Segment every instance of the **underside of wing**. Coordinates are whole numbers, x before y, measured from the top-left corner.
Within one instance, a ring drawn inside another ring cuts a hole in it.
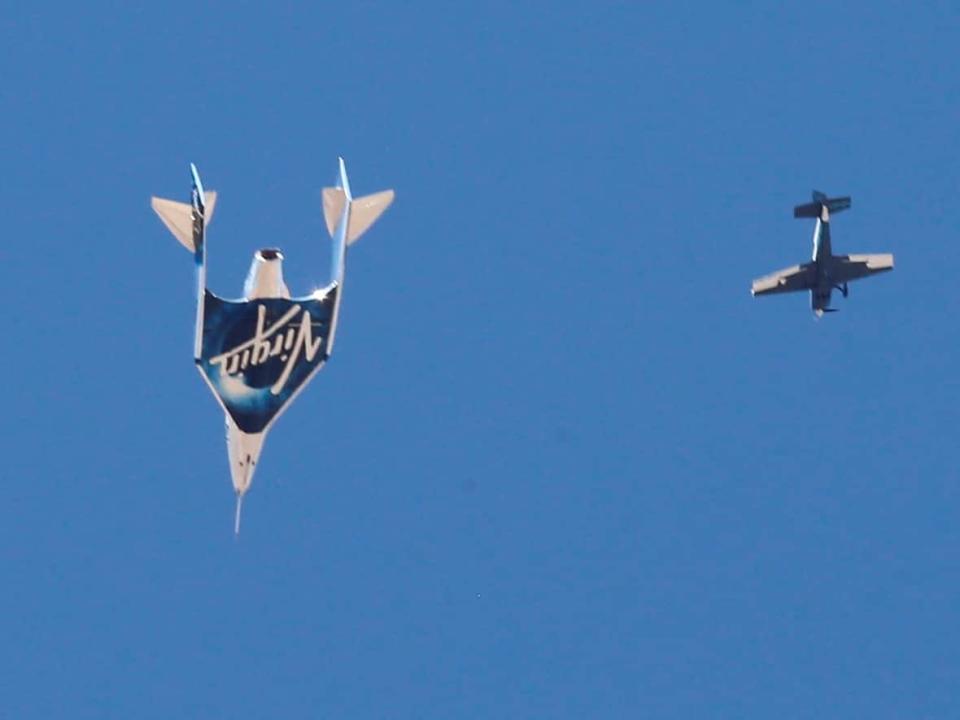
[[[840,283],[844,283],[876,274],[892,270],[894,266],[894,258],[892,254],[850,254],[852,255],[836,256],[830,274],[833,281]]]
[[[815,267],[812,262],[783,269],[753,281],[751,292],[753,296],[807,290],[813,285],[815,274]]]

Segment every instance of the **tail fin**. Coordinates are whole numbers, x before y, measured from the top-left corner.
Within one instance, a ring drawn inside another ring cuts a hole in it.
[[[335,237],[338,226],[346,218],[347,224],[344,238],[346,245],[350,245],[362,236],[391,204],[395,196],[394,190],[383,191],[356,199],[352,197],[344,160],[339,157],[339,171],[338,186],[334,188],[325,188],[323,192],[324,213],[326,224],[331,236]]]
[[[184,203],[156,197],[151,197],[151,206],[165,225],[183,246],[191,252],[195,252],[193,234],[192,207],[191,203]],[[212,219],[217,197],[217,192],[207,190],[204,194],[205,202],[205,215],[204,224],[208,226]]]
[[[850,208],[852,199],[848,196],[843,197],[829,198],[824,193],[814,190],[812,194],[813,202],[806,204],[795,206],[794,213],[794,218],[819,218],[827,220],[830,213],[836,213]]]
[[[338,157],[339,166],[338,187],[342,189],[348,201],[352,201],[352,196],[344,161],[342,157]]]

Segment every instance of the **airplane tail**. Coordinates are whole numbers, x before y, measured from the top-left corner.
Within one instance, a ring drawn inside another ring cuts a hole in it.
[[[356,199],[352,195],[343,157],[339,161],[339,176],[335,187],[324,188],[322,192],[324,215],[328,231],[333,239],[332,256],[332,280],[341,290],[337,295],[328,337],[328,354],[332,351],[335,337],[345,271],[346,249],[371,227],[394,200],[394,190],[383,191]]]
[[[191,252],[196,252],[193,234],[192,204],[165,199],[154,196],[151,200],[151,206],[168,229],[185,248]],[[204,223],[207,227],[212,219],[217,197],[216,191],[205,191],[204,196],[204,202],[205,214]]]
[[[205,229],[212,219],[217,196],[215,191],[204,191],[196,166],[191,162],[190,167],[192,184],[190,204],[161,198],[155,196],[151,198],[151,206],[168,229],[185,248],[193,253],[197,272],[197,311],[195,333],[194,358],[199,360],[202,343],[202,325],[204,303],[206,290],[206,270]]]
[[[365,233],[392,203],[395,195],[394,190],[387,190],[355,199],[352,196],[344,162],[340,157],[339,162],[339,175],[337,187],[323,189],[324,214],[328,232],[338,242],[338,231],[343,225],[343,241],[348,247]]]
[[[828,219],[830,214],[839,212],[849,209],[851,205],[851,198],[848,196],[843,197],[829,198],[824,193],[814,190],[812,194],[813,202],[796,206],[794,207],[794,218],[815,218]]]

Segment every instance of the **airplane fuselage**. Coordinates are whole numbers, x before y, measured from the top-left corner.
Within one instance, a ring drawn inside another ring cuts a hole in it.
[[[248,433],[241,431],[234,422],[229,413],[224,413],[227,433],[227,447],[233,484],[238,497],[237,520],[237,528],[239,528],[239,502],[249,487],[260,455],[266,432]],[[283,279],[282,268],[283,254],[278,250],[271,248],[259,250],[255,254],[244,287],[244,300],[251,300],[265,298],[290,298],[290,293]]]
[[[828,211],[824,208],[821,217],[817,219],[813,236],[813,252],[812,259],[815,265],[815,284],[810,288],[811,308],[818,317],[830,311],[831,296],[836,284],[831,277],[831,269],[833,265],[833,260],[829,218]]]

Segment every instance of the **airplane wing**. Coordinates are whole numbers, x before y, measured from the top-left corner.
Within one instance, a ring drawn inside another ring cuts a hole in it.
[[[773,273],[753,281],[751,293],[755,296],[761,295],[808,290],[814,284],[815,274],[815,263],[806,263],[801,265],[796,265]]]
[[[296,299],[268,298],[245,301],[226,301],[205,290],[201,349],[196,361],[198,368],[220,403],[239,429],[246,433],[258,433],[267,429],[322,366],[329,356],[330,331],[339,288],[335,286],[326,295]]]
[[[877,274],[883,272],[892,270],[894,266],[894,259],[892,254],[853,254],[835,257],[830,272],[831,279],[839,283],[843,283]]]

